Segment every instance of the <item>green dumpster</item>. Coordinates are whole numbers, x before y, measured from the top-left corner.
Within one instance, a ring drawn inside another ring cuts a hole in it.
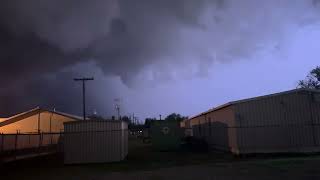
[[[151,125],[151,130],[152,146],[155,150],[164,151],[169,151],[176,150],[180,147],[181,139],[183,136],[183,131],[180,127],[179,123],[176,121],[154,121]]]

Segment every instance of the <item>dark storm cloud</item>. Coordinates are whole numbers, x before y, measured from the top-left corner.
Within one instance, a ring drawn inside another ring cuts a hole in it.
[[[0,29],[1,65],[0,72],[2,76],[13,76],[13,80],[48,72],[54,72],[64,67],[83,61],[94,60],[103,67],[106,73],[114,73],[121,76],[125,79],[144,65],[152,62],[152,57],[157,57],[163,53],[168,53],[175,50],[170,47],[171,43],[167,41],[169,36],[173,36],[179,23],[193,25],[198,23],[197,19],[203,8],[209,1],[186,1],[182,0],[172,1],[126,1],[102,0],[95,0],[91,1],[81,0],[58,1],[46,0],[31,0],[27,1],[15,0],[5,0],[0,3],[1,19]],[[217,5],[222,6],[222,1],[218,0]],[[9,69],[16,69],[14,74]]]
[[[205,49],[210,47],[218,52],[222,51],[228,55],[235,56],[247,53],[248,49],[252,49],[251,41],[257,42],[255,34],[263,39],[265,34],[256,32],[250,37],[245,37],[247,42],[242,42],[241,37],[237,37],[243,30],[240,26],[248,26],[246,20],[250,23],[251,13],[245,11],[255,11],[256,1],[247,0],[241,3],[233,0],[201,0],[197,1],[187,0],[141,0],[137,1],[119,0],[94,0],[90,1],[82,0],[55,1],[49,0],[2,0],[0,5],[1,17],[0,28],[1,66],[0,73],[4,76],[12,75],[10,69],[17,68],[13,79],[18,79],[27,75],[42,74],[48,72],[56,72],[62,67],[68,66],[85,61],[94,60],[103,68],[105,72],[119,75],[125,80],[145,66],[151,64],[162,56],[174,57],[180,54],[185,50],[193,49],[198,59],[213,59]],[[297,9],[298,5],[308,3],[299,3],[286,0],[279,2],[261,2],[265,10],[274,10],[273,14],[277,15],[279,9],[288,6],[285,13],[271,20],[283,23],[282,19],[288,18],[293,13],[301,13],[303,9]],[[226,42],[210,42],[217,45],[208,45],[206,41],[201,44],[192,44],[193,35],[200,39],[205,38],[214,41],[220,41],[225,39]],[[222,49],[224,44],[239,43],[248,46],[235,48],[231,46],[227,49]],[[227,35],[232,37],[233,41],[223,38],[214,36]],[[189,45],[182,45],[180,41],[188,39]],[[182,35],[186,29],[194,32],[185,33],[187,37]],[[272,25],[271,22],[265,21],[267,26]],[[310,4],[318,1],[309,1]],[[286,13],[286,17],[280,17]],[[260,28],[254,26],[251,28]]]
[[[76,73],[61,73],[57,76],[44,78],[42,77],[34,77],[33,80],[26,83],[22,85],[15,86],[15,88],[11,88],[9,92],[2,92],[1,97],[1,111],[2,113],[6,112],[6,114],[13,114],[40,106],[43,108],[62,110],[67,110],[71,113],[78,113],[78,111],[81,107],[81,92],[79,87],[75,85],[70,83],[70,79],[77,75]],[[72,99],[72,101],[68,100]]]
[[[317,0],[299,1],[286,0],[280,1],[273,0],[267,1],[246,0],[241,2],[237,0],[140,0],[136,1],[128,0],[6,0],[1,0],[0,6],[0,75],[2,82],[0,93],[2,97],[0,108],[11,107],[18,102],[29,103],[16,97],[20,94],[32,99],[39,98],[36,102],[46,101],[51,102],[57,102],[57,97],[50,97],[45,94],[60,83],[49,86],[42,83],[48,80],[47,75],[59,73],[62,68],[71,67],[79,63],[92,61],[108,75],[116,75],[121,77],[122,81],[128,84],[134,76],[146,67],[150,65],[159,63],[183,66],[184,64],[195,63],[204,68],[212,62],[217,60],[224,61],[245,56],[253,52],[262,45],[273,43],[273,39],[278,39],[283,29],[288,23],[305,21],[305,12],[312,12]],[[40,93],[33,93],[43,86],[50,87]],[[65,87],[65,91],[73,90],[70,86],[60,86]],[[72,102],[72,99],[65,99],[65,102]],[[58,100],[60,104],[64,100]],[[70,106],[74,104],[66,103]],[[8,99],[17,99],[13,101]]]
[[[127,1],[99,0],[88,1],[84,0],[55,1],[49,0],[5,0],[0,2],[0,19],[0,75],[3,84],[0,89],[1,97],[1,113],[16,111],[16,109],[29,108],[38,104],[46,106],[56,104],[72,107],[78,102],[71,96],[67,96],[71,99],[61,99],[59,95],[71,92],[72,88],[66,80],[54,80],[46,78],[48,74],[55,74],[63,68],[87,61],[95,61],[97,65],[103,69],[105,73],[118,75],[126,82],[144,66],[152,62],[152,57],[159,55],[157,44],[170,44],[161,41],[161,37],[154,34],[159,32],[167,34],[172,30],[170,26],[173,22],[166,23],[165,21],[177,18],[187,24],[196,23],[196,19],[193,15],[193,9],[199,12],[203,3],[187,3],[186,12],[183,5],[184,1],[153,1],[142,1],[135,3]],[[60,74],[60,78],[67,79],[66,74]],[[55,91],[56,96],[49,96]],[[168,16],[163,19],[163,15]],[[64,107],[63,109],[71,109]]]

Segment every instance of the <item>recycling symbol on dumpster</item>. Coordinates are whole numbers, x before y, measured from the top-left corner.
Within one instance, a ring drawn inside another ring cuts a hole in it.
[[[162,129],[162,133],[166,135],[167,134],[168,134],[170,130],[169,127],[163,127]]]

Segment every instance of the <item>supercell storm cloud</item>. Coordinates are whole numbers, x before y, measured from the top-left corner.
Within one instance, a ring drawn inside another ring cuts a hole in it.
[[[92,63],[107,76],[119,76],[124,84],[129,84],[134,77],[145,68],[163,64],[179,68],[202,67],[207,67],[215,61],[228,62],[247,57],[260,50],[281,48],[281,39],[285,37],[290,29],[317,23],[319,19],[319,3],[315,0],[247,0],[241,1],[235,0],[94,0],[3,0],[0,3],[0,72],[1,81],[0,94],[1,100],[0,107],[4,114],[12,113],[10,109],[18,109],[27,104],[22,96],[28,96],[28,100],[33,99],[34,103],[39,105],[79,103],[73,99],[64,98],[60,99],[49,95],[54,86],[64,87],[63,91],[72,93],[73,88],[65,79],[73,76],[65,76],[66,72],[61,71],[75,66],[81,63]],[[56,82],[46,84],[46,79],[55,75]],[[66,112],[69,106],[65,105]],[[169,68],[165,72],[173,70]]]

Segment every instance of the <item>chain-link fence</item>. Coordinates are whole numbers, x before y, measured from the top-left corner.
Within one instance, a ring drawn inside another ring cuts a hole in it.
[[[29,149],[33,149],[50,146],[59,144],[59,138],[61,137],[62,133],[38,133],[22,134],[16,133],[18,134],[0,134],[0,153],[3,153],[13,151],[24,150]]]

